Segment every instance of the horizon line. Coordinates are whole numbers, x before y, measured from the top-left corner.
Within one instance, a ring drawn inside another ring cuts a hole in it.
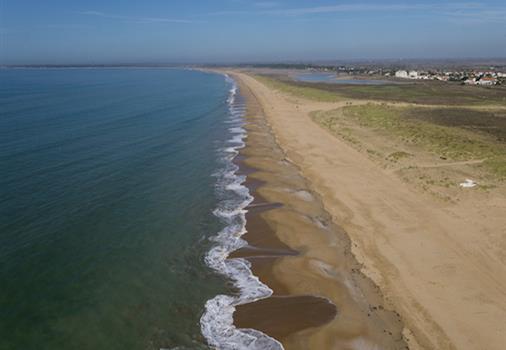
[[[392,62],[429,61],[454,61],[459,62],[472,61],[503,60],[506,65],[506,57],[497,56],[495,57],[440,57],[428,58],[424,57],[400,58],[362,58],[340,59],[311,59],[289,60],[262,60],[248,61],[234,60],[228,61],[224,60],[220,61],[196,62],[171,61],[161,62],[124,62],[80,63],[7,63],[9,64],[0,63],[0,67],[101,67],[99,66],[108,67],[133,66],[145,67],[162,66],[180,66],[233,65],[271,65],[288,64],[292,65],[299,64],[313,65],[322,64],[363,62],[383,62],[387,61]]]

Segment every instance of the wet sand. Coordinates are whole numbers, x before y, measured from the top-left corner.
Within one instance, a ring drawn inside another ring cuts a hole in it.
[[[311,327],[315,327],[323,325],[335,318],[336,314],[335,306],[326,299],[312,296],[274,296],[254,303],[243,305],[240,312],[235,315],[235,323],[244,328],[253,328],[264,332],[277,339],[283,339],[292,334]]]
[[[318,196],[312,192],[299,170],[286,156],[276,142],[262,108],[247,86],[240,84],[240,93],[247,98],[247,144],[238,160],[241,170],[248,174],[247,185],[255,198],[249,209],[246,228],[248,232],[243,237],[250,245],[233,253],[230,257],[245,257],[252,263],[252,272],[274,291],[273,297],[245,305],[238,306],[234,315],[236,327],[257,329],[280,340],[286,349],[361,349],[365,348],[406,349],[407,345],[402,335],[403,325],[397,313],[388,310],[377,287],[360,272],[360,266],[351,253],[350,241],[346,233],[334,224]]]

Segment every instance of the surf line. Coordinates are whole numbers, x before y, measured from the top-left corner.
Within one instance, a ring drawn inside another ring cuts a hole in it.
[[[282,344],[275,339],[257,330],[236,328],[233,321],[233,316],[236,306],[247,304],[270,297],[273,293],[271,289],[260,281],[251,271],[251,263],[243,258],[228,258],[231,252],[247,246],[247,242],[241,238],[246,232],[246,219],[247,207],[254,199],[245,185],[246,176],[237,174],[239,166],[233,163],[241,148],[245,148],[245,140],[247,133],[244,127],[245,104],[237,101],[238,87],[235,81],[229,76],[225,74],[226,81],[231,86],[227,100],[228,108],[228,116],[227,123],[231,126],[228,130],[232,135],[227,145],[219,150],[219,156],[223,166],[217,173],[216,191],[220,200],[214,213],[226,226],[211,239],[216,243],[206,255],[205,262],[212,269],[230,279],[239,292],[235,295],[218,295],[206,302],[205,310],[200,320],[201,331],[210,346],[225,350],[241,349],[256,350],[283,350]]]

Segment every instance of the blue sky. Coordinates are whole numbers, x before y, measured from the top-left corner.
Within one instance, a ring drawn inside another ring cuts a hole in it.
[[[185,1],[165,0],[0,0],[0,64],[56,63],[183,62],[215,62],[347,59],[506,57],[506,1],[485,0],[471,1],[369,1],[330,1],[326,0],[304,1],[189,0]]]

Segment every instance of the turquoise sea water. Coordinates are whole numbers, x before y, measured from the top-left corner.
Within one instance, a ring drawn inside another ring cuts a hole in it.
[[[200,321],[207,301],[219,294],[230,293],[226,279],[206,266],[205,257],[214,244],[209,239],[225,226],[213,213],[219,201],[214,173],[223,166],[219,153],[230,139],[229,107],[230,83],[221,75],[173,69],[85,69],[23,70],[0,70],[0,349],[116,349],[205,348]]]

